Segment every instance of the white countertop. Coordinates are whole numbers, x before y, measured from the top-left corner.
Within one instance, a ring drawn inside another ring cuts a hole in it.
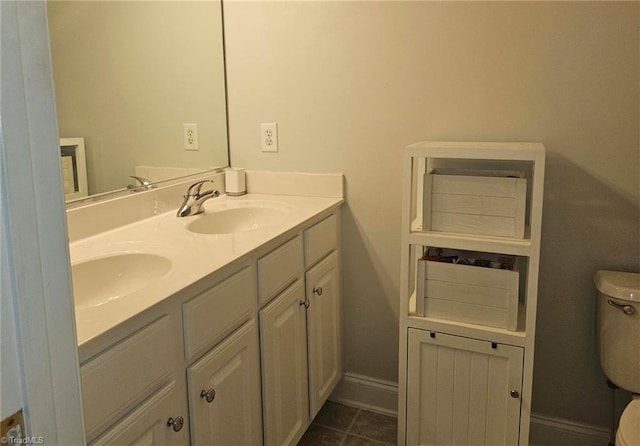
[[[144,253],[161,255],[170,259],[172,263],[171,268],[167,274],[147,287],[99,306],[76,307],[76,321],[78,342],[80,346],[125,321],[246,255],[274,238],[293,230],[319,214],[337,207],[344,201],[340,198],[313,197],[305,196],[249,194],[239,197],[229,197],[225,195],[207,201],[204,206],[205,212],[229,203],[237,205],[252,202],[277,202],[278,206],[287,207],[287,218],[283,221],[271,224],[263,228],[226,234],[196,234],[187,230],[186,226],[199,216],[180,218],[176,217],[175,210],[164,213],[74,242],[69,245],[72,265],[94,259],[125,253]]]

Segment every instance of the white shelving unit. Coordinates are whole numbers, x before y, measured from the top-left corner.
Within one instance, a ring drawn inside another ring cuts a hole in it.
[[[410,145],[405,149],[404,166],[399,339],[399,378],[398,445],[484,444],[488,446],[527,446],[529,441],[536,315],[545,157],[545,147],[540,143],[433,142],[428,141]],[[516,256],[525,265],[518,304],[518,324],[515,331],[483,325],[416,315],[416,265],[425,247],[436,247]],[[525,232],[524,239],[422,230],[423,174],[441,168],[522,171],[527,181]]]

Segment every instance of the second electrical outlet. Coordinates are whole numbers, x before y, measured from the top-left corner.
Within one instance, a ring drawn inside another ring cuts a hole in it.
[[[199,150],[198,135],[198,127],[197,123],[183,123],[183,129],[184,149],[190,151],[195,151]]]
[[[261,123],[261,142],[262,152],[278,152],[278,144],[277,123]]]

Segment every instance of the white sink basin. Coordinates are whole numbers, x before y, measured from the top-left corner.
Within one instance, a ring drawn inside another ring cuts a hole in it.
[[[195,233],[204,234],[227,234],[236,232],[257,230],[283,222],[287,216],[288,208],[274,204],[247,204],[243,203],[242,205],[227,205],[223,207],[213,207],[195,218],[192,222],[187,225],[187,230]]]
[[[168,258],[153,254],[139,253],[126,253],[90,260],[72,265],[73,292],[76,307],[94,307],[103,305],[142,289],[154,283],[170,271],[172,263]]]

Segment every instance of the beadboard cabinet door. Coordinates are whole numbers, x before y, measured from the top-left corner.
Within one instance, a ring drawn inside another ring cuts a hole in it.
[[[306,291],[308,299],[307,324],[309,364],[310,417],[314,418],[328,398],[342,376],[341,353],[341,331],[340,269],[338,251],[335,251],[306,273]]]
[[[255,319],[244,325],[187,370],[191,416],[192,445],[262,445],[261,395],[260,388],[260,369],[258,345],[258,334]]]
[[[262,363],[263,403],[265,430],[265,444],[268,446],[296,444],[304,433],[309,423],[307,355],[305,292],[303,282],[299,279],[277,297],[260,312],[261,353]]]
[[[407,398],[407,445],[443,446],[447,445],[492,446],[518,446],[523,360],[523,348],[415,329],[409,329],[408,361],[407,380],[409,391]]]

